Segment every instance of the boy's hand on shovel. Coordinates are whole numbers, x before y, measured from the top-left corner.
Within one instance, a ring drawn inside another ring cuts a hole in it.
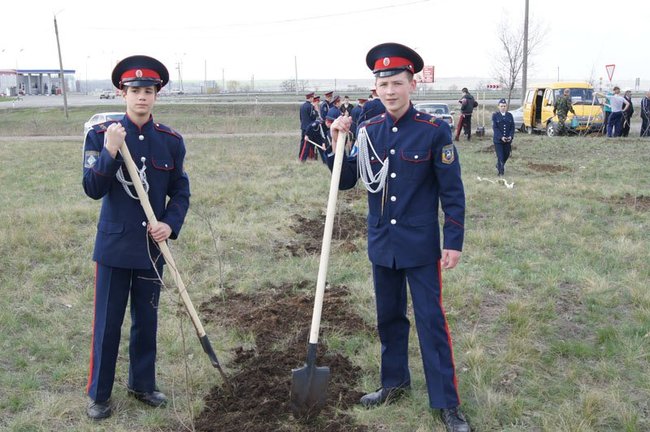
[[[163,222],[158,221],[158,223],[154,226],[148,223],[148,231],[153,240],[157,242],[163,242],[167,240],[170,236],[172,231],[170,226]]]
[[[105,141],[104,145],[113,158],[115,158],[123,143],[125,142],[126,132],[125,128],[119,123],[114,123],[108,126],[106,130],[105,137]]]

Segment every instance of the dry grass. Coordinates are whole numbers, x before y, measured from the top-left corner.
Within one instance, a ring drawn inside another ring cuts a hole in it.
[[[444,274],[446,307],[453,337],[463,406],[476,431],[650,431],[650,296],[646,287],[650,276],[650,213],[624,197],[650,196],[648,142],[632,138],[614,142],[603,138],[557,138],[516,135],[517,149],[507,167],[507,179],[515,183],[513,190],[477,178],[494,178],[494,155],[481,151],[490,142],[459,143],[468,200],[466,244],[461,267]],[[201,408],[203,395],[220,380],[201,350],[171,286],[161,301],[159,341],[159,382],[174,398],[174,406],[164,410],[148,410],[126,397],[126,344],[122,344],[114,396],[116,416],[97,425],[86,419],[84,394],[91,329],[93,265],[90,259],[99,204],[84,196],[80,184],[79,141],[0,143],[0,385],[0,429],[14,431],[144,431],[181,430]],[[171,245],[195,305],[219,293],[224,285],[250,292],[266,284],[316,279],[318,257],[284,254],[277,246],[293,235],[288,225],[293,214],[312,216],[325,209],[329,172],[319,163],[297,164],[297,139],[274,136],[259,138],[233,136],[227,139],[189,138],[186,168],[192,180],[192,206],[180,239]],[[413,333],[411,359],[414,390],[411,397],[390,408],[354,411],[358,421],[391,432],[442,430],[440,422],[429,413],[416,339]],[[374,313],[369,266],[362,241],[357,252],[332,251],[330,281],[350,286],[360,313],[371,323]],[[349,342],[332,335],[332,342],[365,371],[360,390],[374,390],[378,384],[378,341],[364,336]],[[236,123],[241,112],[222,113],[230,121],[215,121],[210,131],[229,129],[236,132],[292,131],[292,119],[281,107],[279,127],[270,112],[258,112],[259,122]],[[231,349],[248,336],[212,324],[207,329],[220,357],[227,364]],[[177,113],[167,122],[185,133],[173,120],[220,115],[200,106]],[[67,135],[88,117],[87,112],[77,114],[75,124],[56,130]],[[25,130],[10,130],[3,112],[0,128],[4,134],[28,135]],[[360,215],[364,212],[363,193],[350,203]],[[32,113],[23,113],[20,128],[28,128]],[[186,127],[201,122],[187,119]]]

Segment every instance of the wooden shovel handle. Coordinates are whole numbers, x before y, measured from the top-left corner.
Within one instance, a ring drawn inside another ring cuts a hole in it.
[[[332,171],[325,223],[320,259],[318,276],[309,342],[311,344],[316,344],[318,340],[324,294],[329,260],[330,250],[336,207],[343,157],[345,153],[345,148],[346,134],[339,131],[337,142],[333,168]]]
[[[157,243],[165,260],[172,274],[174,280],[178,288],[180,295],[200,339],[206,335],[204,329],[188,294],[186,289],[166,241],[158,242]],[[156,226],[158,222],[147,195],[141,182],[138,171],[126,143],[123,143],[120,150],[121,153],[143,209],[151,226]]]

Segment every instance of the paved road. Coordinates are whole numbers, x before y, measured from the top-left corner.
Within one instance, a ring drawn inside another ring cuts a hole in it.
[[[161,95],[155,103],[160,104],[261,104],[265,105],[294,103],[298,105],[305,101],[296,96],[271,94],[265,95],[256,95],[236,94],[234,95]],[[44,107],[63,107],[63,96],[53,96],[36,95],[32,96],[23,96],[19,99],[15,100],[0,102],[0,109]],[[111,107],[110,111],[116,105],[121,105],[125,104],[119,97],[114,99],[99,99],[99,95],[87,95],[75,93],[68,95],[68,107],[91,106],[104,106]],[[415,100],[414,103],[433,101],[448,103],[452,110],[457,109],[458,100],[446,100],[436,99],[432,94],[432,98]],[[496,105],[497,99],[487,99],[487,105]],[[517,106],[513,101],[513,106]]]
[[[225,96],[191,95],[173,96],[165,95],[158,98],[157,104],[193,104],[197,103],[206,104],[228,104],[239,103],[252,104],[256,103],[263,104],[280,104],[293,103],[297,104],[302,103],[297,97],[272,95],[260,97],[253,95],[248,96],[244,95]],[[0,109],[36,107],[63,107],[64,103],[63,96],[53,96],[36,95],[32,96],[22,96],[15,100],[0,102]],[[74,93],[67,96],[68,107],[91,106],[108,106],[123,105],[124,103],[122,99],[118,97],[114,99],[101,99],[96,95],[87,95]]]
[[[216,138],[243,137],[266,137],[270,136],[285,137],[299,137],[299,132],[274,132],[270,133],[225,133],[183,134],[184,139]],[[0,136],[0,142],[28,142],[32,141],[47,142],[57,142],[78,141],[83,142],[84,137],[82,135],[64,136],[52,136],[34,135],[32,136]]]

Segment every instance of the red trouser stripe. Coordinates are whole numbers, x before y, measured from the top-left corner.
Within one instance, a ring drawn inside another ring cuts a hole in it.
[[[465,115],[461,114],[458,121],[456,133],[455,138],[458,139],[460,135],[463,126],[464,120],[464,116]]]
[[[91,348],[89,364],[89,373],[87,385],[86,389],[86,393],[89,392],[93,374],[94,362],[94,347],[95,327],[96,305],[97,278],[98,269],[98,265],[96,263],[95,275],[94,290],[93,313],[93,318],[92,327],[93,331],[91,341]]]
[[[453,379],[454,386],[459,404],[461,403],[458,390],[458,385],[453,351],[452,340],[447,321],[446,317],[446,313],[443,305],[442,296],[442,281],[441,262],[442,261],[438,260],[438,272],[439,278],[440,294],[439,303],[442,311],[442,315],[444,320],[444,324],[445,330],[447,337],[451,355],[451,360],[454,372]]]

